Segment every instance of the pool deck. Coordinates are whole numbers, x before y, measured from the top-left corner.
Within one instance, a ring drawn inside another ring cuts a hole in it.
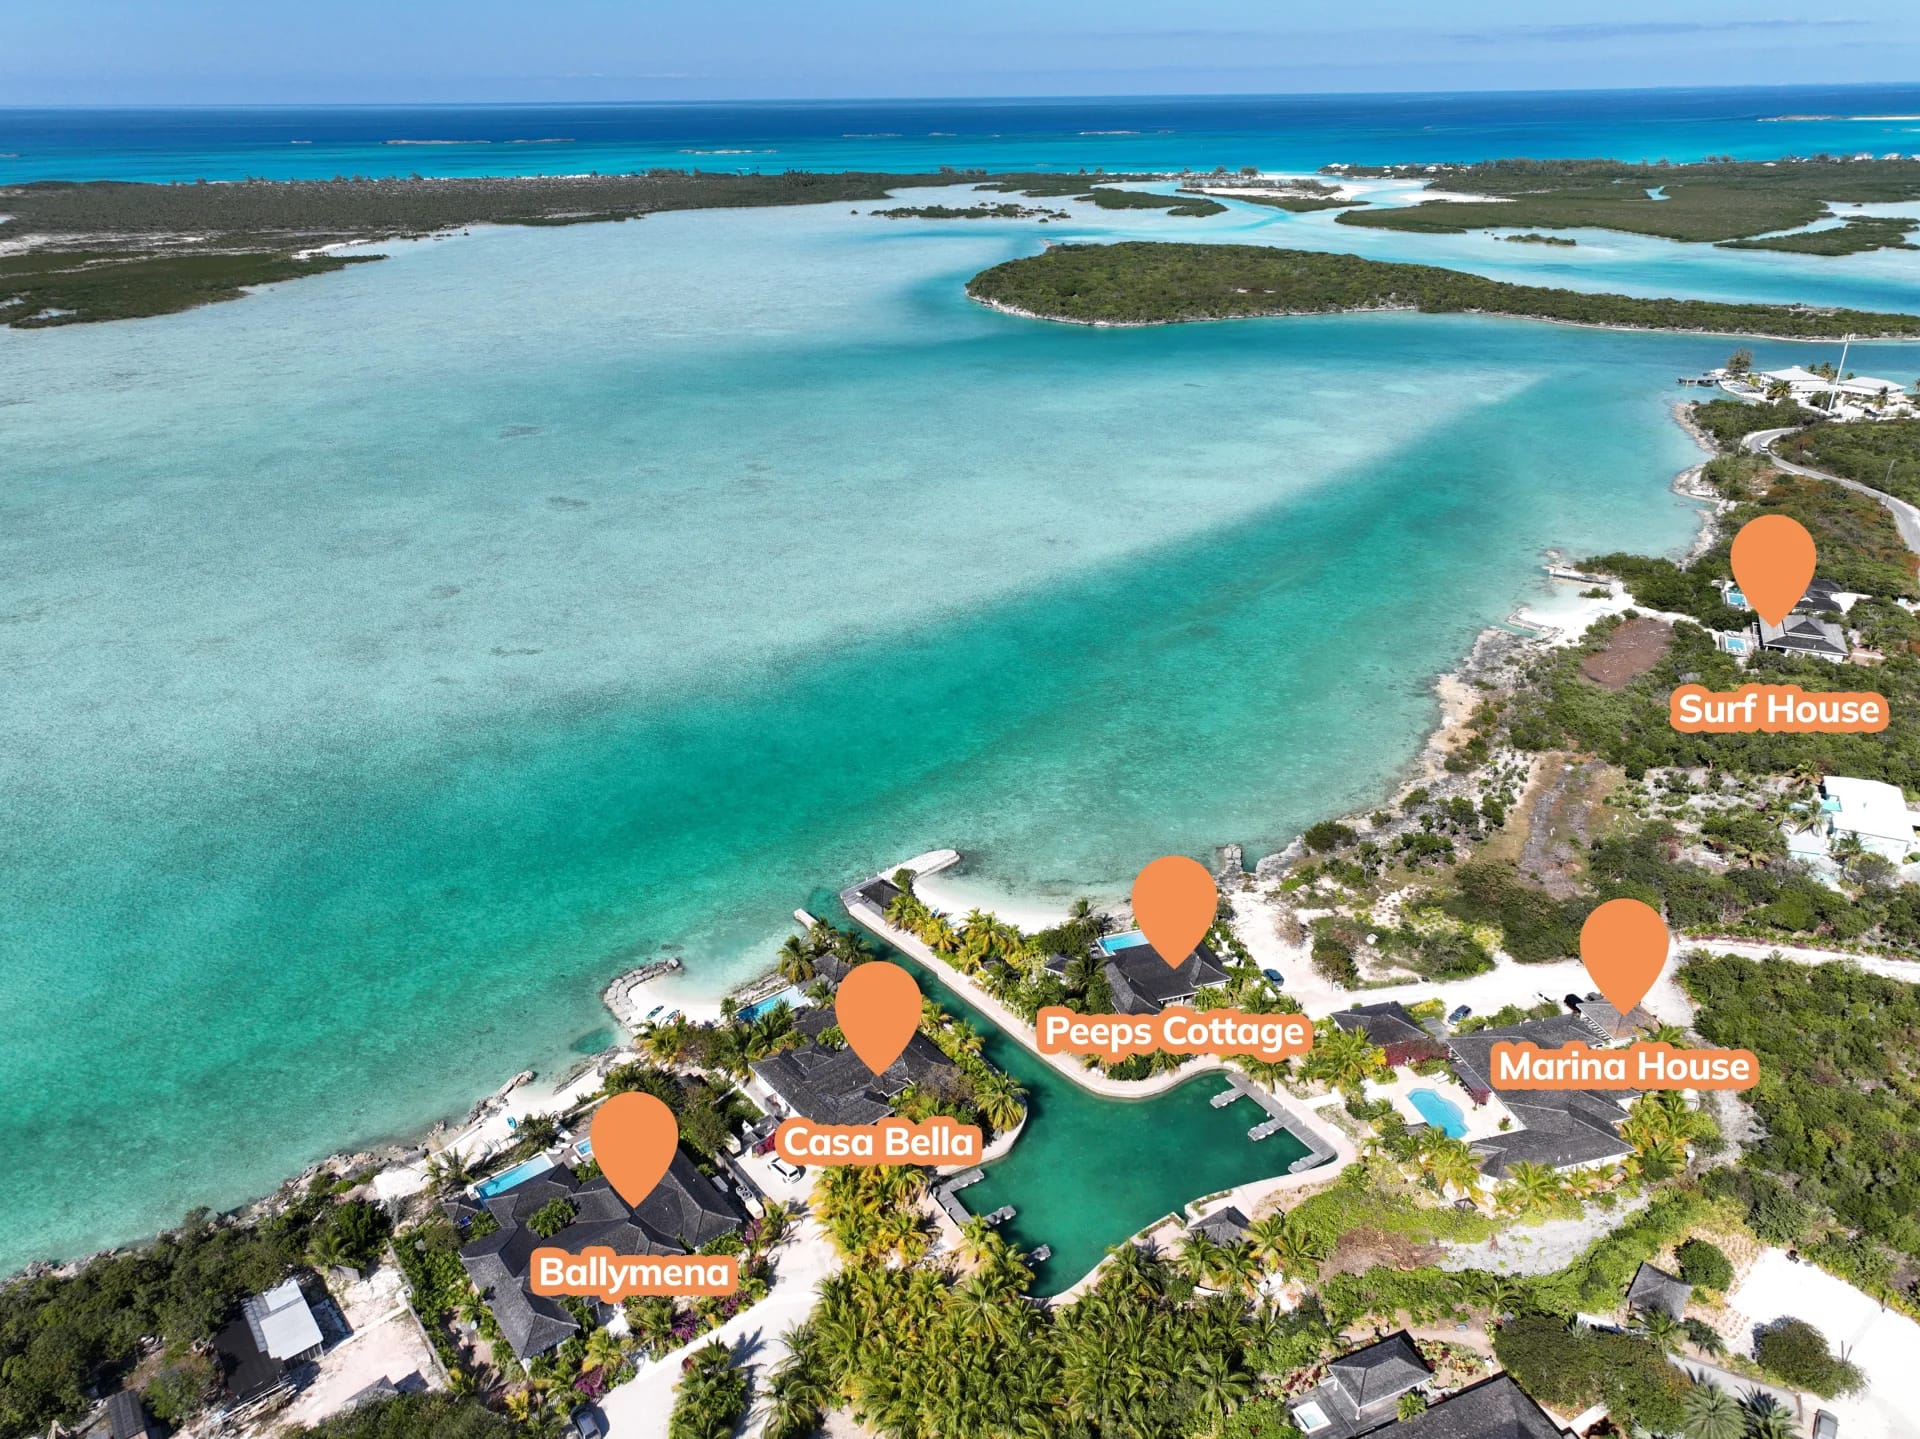
[[[1389,1072],[1389,1079],[1368,1079],[1364,1087],[1365,1096],[1371,1100],[1387,1099],[1410,1126],[1422,1126],[1428,1122],[1408,1097],[1414,1089],[1431,1089],[1452,1102],[1461,1112],[1466,1128],[1462,1139],[1469,1143],[1500,1133],[1500,1120],[1512,1118],[1498,1098],[1492,1098],[1484,1105],[1476,1106],[1464,1088],[1450,1076],[1421,1076],[1408,1067]]]

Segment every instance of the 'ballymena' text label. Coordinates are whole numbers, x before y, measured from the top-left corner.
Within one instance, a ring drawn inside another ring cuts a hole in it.
[[[1715,692],[1693,683],[1676,688],[1670,695],[1670,726],[1686,733],[1854,733],[1883,731],[1890,721],[1890,705],[1884,696],[1869,692],[1805,692],[1795,685],[1747,685],[1735,692]]]
[[[1045,1054],[1095,1055],[1113,1064],[1135,1055],[1160,1051],[1188,1055],[1252,1055],[1270,1061],[1306,1053],[1312,1046],[1313,1024],[1302,1014],[1254,1014],[1227,1009],[1200,1012],[1176,1006],[1151,1015],[1084,1014],[1059,1006],[1042,1007],[1036,1018],[1036,1045]]]
[[[870,1125],[837,1126],[790,1117],[775,1128],[775,1151],[790,1164],[822,1166],[897,1164],[930,1164],[938,1166],[978,1162],[983,1155],[983,1136],[979,1126],[964,1125],[946,1116],[935,1116],[917,1125],[901,1118],[889,1118]]]
[[[529,1283],[535,1295],[593,1297],[614,1305],[631,1296],[725,1296],[738,1290],[738,1259],[730,1255],[655,1256],[621,1255],[604,1246],[594,1246],[578,1254],[556,1247],[535,1248],[531,1256]]]
[[[1750,1050],[1682,1049],[1663,1043],[1638,1043],[1618,1049],[1594,1049],[1576,1041],[1557,1049],[1542,1049],[1529,1042],[1496,1042],[1491,1049],[1492,1082],[1495,1089],[1571,1090],[1748,1089],[1759,1081],[1758,1058]]]

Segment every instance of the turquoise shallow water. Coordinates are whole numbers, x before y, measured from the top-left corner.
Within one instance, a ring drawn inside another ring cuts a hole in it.
[[[1100,332],[988,315],[959,296],[968,273],[1034,244],[1033,231],[883,225],[836,209],[666,216],[627,226],[488,233],[401,248],[390,260],[174,318],[0,336],[0,411],[9,462],[0,501],[0,1037],[0,1267],[152,1231],[196,1203],[234,1204],[331,1149],[419,1128],[530,1064],[550,1069],[605,1030],[596,992],[615,971],[668,947],[688,957],[686,992],[713,994],[763,962],[793,906],[823,884],[943,843],[967,848],[987,881],[1057,893],[1117,893],[1144,858],[1238,839],[1258,853],[1327,811],[1367,803],[1408,759],[1433,715],[1430,679],[1535,587],[1540,549],[1679,548],[1693,524],[1666,484],[1694,452],[1667,417],[1672,377],[1720,359],[1728,342],[1401,316]],[[1855,356],[1863,372],[1920,373],[1920,353],[1888,347]],[[1886,283],[1847,267],[1808,272],[1807,289]],[[1687,273],[1702,290],[1739,280],[1705,255]],[[1624,254],[1612,273],[1629,279],[1663,258]]]

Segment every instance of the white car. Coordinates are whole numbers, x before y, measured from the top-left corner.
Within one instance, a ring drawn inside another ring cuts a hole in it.
[[[789,1183],[798,1183],[803,1177],[803,1170],[791,1164],[777,1156],[772,1156],[769,1161],[770,1166],[774,1172]]]

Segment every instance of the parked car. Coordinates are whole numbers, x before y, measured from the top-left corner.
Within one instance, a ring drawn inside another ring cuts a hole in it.
[[[790,1183],[799,1182],[803,1176],[802,1170],[775,1155],[769,1162],[772,1169],[775,1173]]]
[[[570,1433],[580,1439],[604,1439],[606,1432],[599,1419],[590,1408],[583,1408],[575,1413],[570,1422]]]
[[[1830,1411],[1820,1410],[1816,1413],[1812,1430],[1813,1439],[1837,1439],[1839,1432],[1839,1426],[1837,1418]]]
[[[1469,1006],[1463,1004],[1454,1009],[1448,1016],[1448,1023],[1457,1024],[1472,1015],[1473,1011]]]
[[[1285,982],[1282,974],[1274,968],[1264,968],[1262,972],[1263,977],[1276,988],[1283,987]]]

